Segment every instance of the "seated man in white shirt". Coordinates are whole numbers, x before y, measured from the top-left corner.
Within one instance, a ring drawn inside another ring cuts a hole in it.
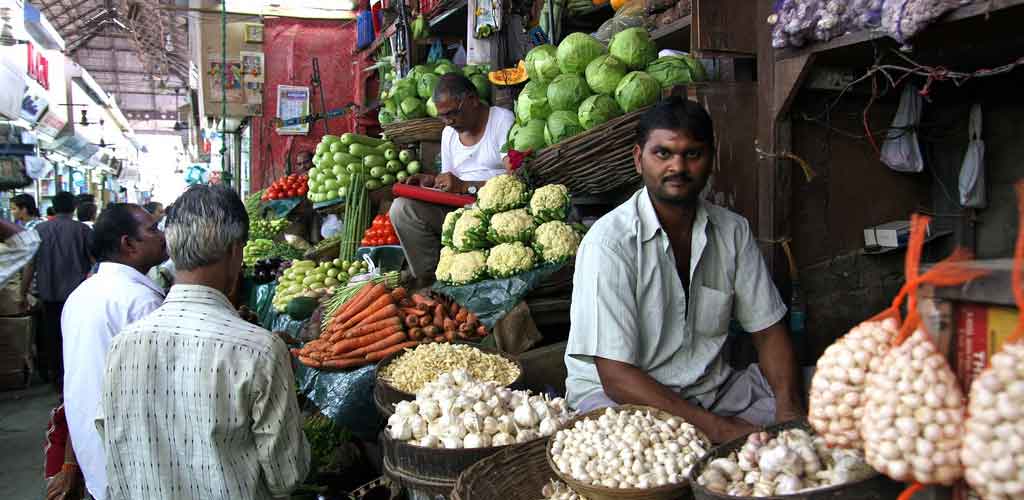
[[[795,356],[782,320],[787,310],[773,284],[748,223],[742,216],[702,200],[700,194],[709,180],[714,156],[714,133],[711,118],[699,103],[672,97],[657,104],[643,115],[638,125],[634,161],[645,187],[594,225],[586,235],[577,253],[571,309],[571,327],[565,358],[567,369],[567,394],[570,404],[582,412],[623,403],[654,406],[685,419],[718,443],[755,430],[757,426],[803,416]],[[724,352],[729,324],[733,317],[753,338],[760,364],[736,372],[725,363]]]
[[[106,460],[102,442],[95,428],[94,420],[101,395],[106,356],[112,340],[128,325],[142,318],[160,306],[164,298],[164,292],[144,274],[148,269],[164,260],[167,254],[163,233],[158,228],[158,219],[138,205],[117,203],[104,210],[96,222],[93,230],[92,253],[100,264],[97,273],[88,278],[71,293],[62,312],[61,325],[64,336],[63,348],[64,366],[64,398],[67,423],[77,462],[84,476],[87,489],[96,500],[106,499]]]
[[[488,179],[505,172],[501,149],[514,122],[514,114],[503,108],[490,106],[480,98],[473,83],[462,75],[451,73],[441,77],[433,95],[439,118],[444,122],[441,146],[441,171],[440,175],[418,174],[410,177],[406,182],[413,185],[431,187],[452,193],[474,194]],[[432,283],[441,247],[441,231],[444,218],[454,208],[406,198],[397,198],[390,209],[391,220],[406,254],[410,269],[417,282],[414,288]]]

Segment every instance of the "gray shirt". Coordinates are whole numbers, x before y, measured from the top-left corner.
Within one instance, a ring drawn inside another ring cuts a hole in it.
[[[572,407],[603,389],[593,358],[598,357],[627,363],[642,369],[660,383],[681,393],[682,397],[704,399],[726,381],[731,371],[722,354],[732,317],[748,332],[764,330],[784,317],[786,308],[771,278],[745,217],[701,200],[692,231],[689,297],[678,275],[670,240],[662,227],[645,188],[640,190],[624,203],[598,221],[582,241],[576,259],[571,310],[571,327],[565,358],[567,369],[567,396]]]
[[[64,302],[75,288],[85,280],[92,266],[89,248],[91,241],[91,229],[83,223],[74,220],[69,215],[58,215],[55,219],[41,223],[35,227],[40,237],[41,242],[35,258],[35,268],[39,296],[43,302]]]

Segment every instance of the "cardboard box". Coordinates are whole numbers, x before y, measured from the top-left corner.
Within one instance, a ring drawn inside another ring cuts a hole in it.
[[[910,221],[906,220],[895,221],[864,229],[865,247],[901,247],[906,245],[909,238],[910,230]]]

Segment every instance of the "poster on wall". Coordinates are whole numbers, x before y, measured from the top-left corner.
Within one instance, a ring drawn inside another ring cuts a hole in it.
[[[261,52],[241,51],[240,56],[242,64],[243,74],[243,78],[245,82],[264,82],[264,54]]]
[[[217,54],[208,54],[209,65],[207,73],[209,77],[211,102],[243,103],[244,99],[243,90],[243,74],[242,61],[235,59],[222,60]]]
[[[283,85],[279,85],[277,91],[277,118],[284,120],[305,116],[309,114],[310,106],[310,88],[297,86]],[[298,125],[279,127],[276,131],[281,135],[304,135],[309,133],[309,123],[298,124]]]

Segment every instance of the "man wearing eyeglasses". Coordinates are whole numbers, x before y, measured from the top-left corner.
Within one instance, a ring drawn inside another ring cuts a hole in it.
[[[439,118],[445,125],[441,141],[441,174],[417,174],[407,179],[407,183],[453,193],[474,194],[490,178],[505,172],[501,149],[514,122],[514,114],[507,109],[490,106],[480,98],[472,81],[459,74],[451,73],[441,77],[433,95]],[[397,198],[389,211],[391,220],[406,254],[411,273],[416,280],[414,286],[426,286],[432,283],[441,247],[440,239],[444,217],[453,208],[406,198]]]

